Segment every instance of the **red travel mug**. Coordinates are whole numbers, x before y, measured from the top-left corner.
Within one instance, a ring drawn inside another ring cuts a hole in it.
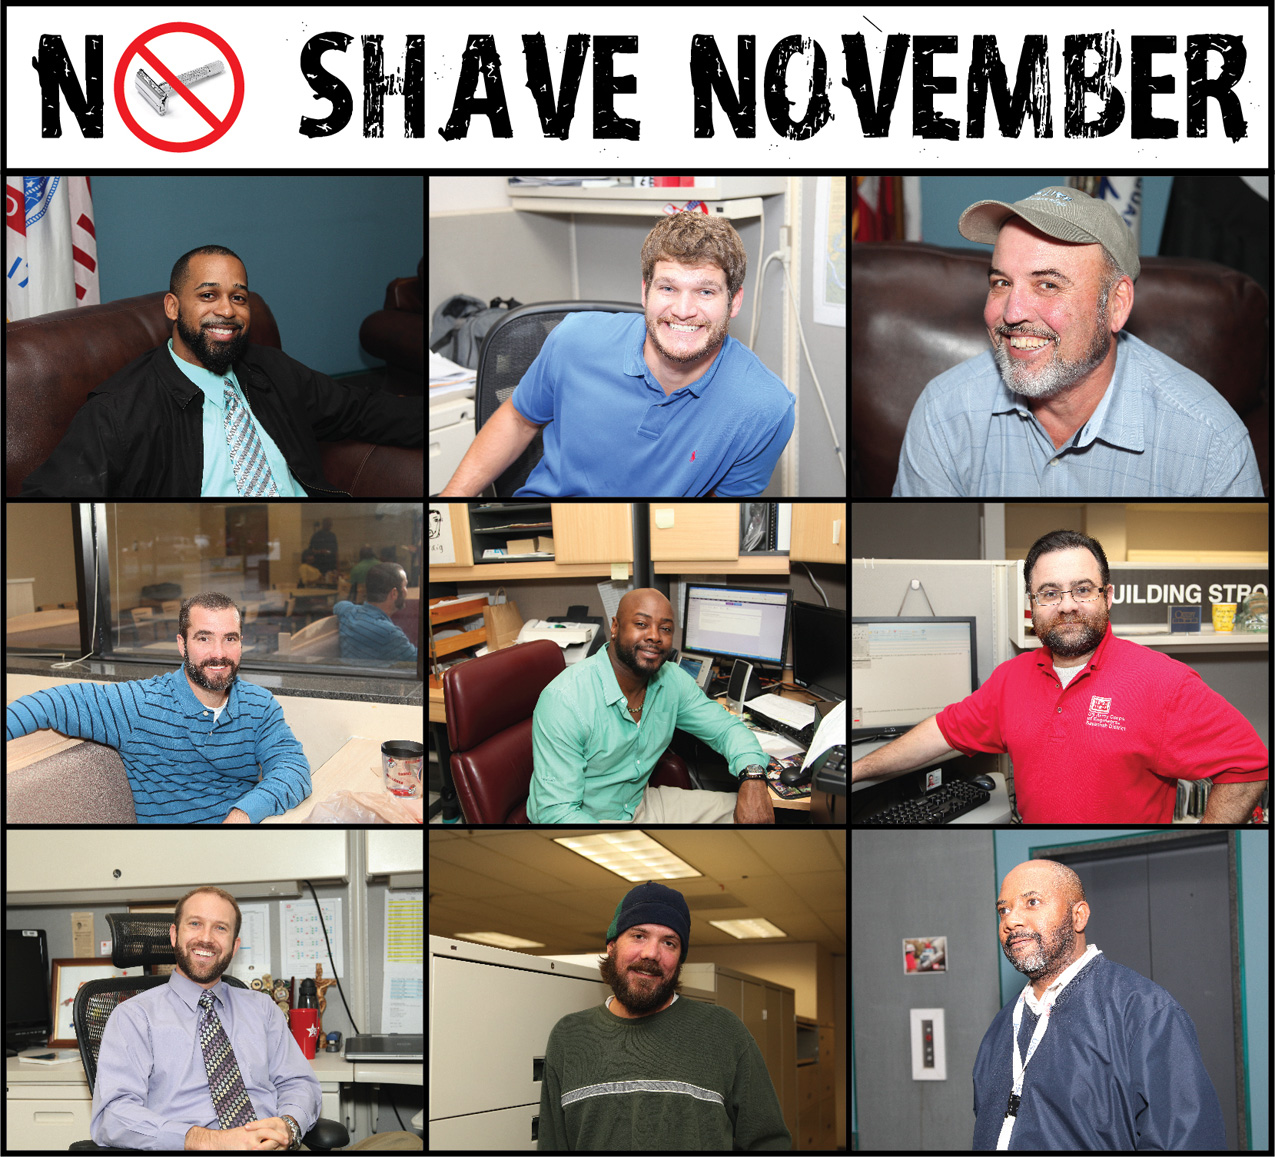
[[[291,1031],[306,1059],[313,1060],[316,1055],[318,1035],[318,1010],[314,1008],[296,1008],[289,1011],[290,1026]]]

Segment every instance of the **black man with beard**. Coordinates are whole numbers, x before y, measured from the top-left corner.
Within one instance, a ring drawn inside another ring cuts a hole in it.
[[[770,1075],[756,1042],[733,1011],[679,996],[681,969],[690,946],[691,920],[685,896],[664,884],[648,882],[631,889],[618,904],[606,935],[606,953],[599,962],[600,973],[614,992],[604,1004],[564,1016],[553,1029],[547,1046],[542,1084],[538,1148],[559,1151],[787,1150],[792,1146]]]
[[[173,325],[171,339],[125,366],[91,392],[50,457],[24,480],[22,497],[180,497],[329,498],[346,495],[323,476],[319,442],[350,439],[407,447],[423,446],[423,399],[347,385],[298,362],[273,346],[253,343],[247,269],[237,255],[225,246],[206,245],[182,255],[173,267],[163,309]]]
[[[1033,629],[1042,646],[1001,663],[974,693],[942,710],[891,743],[871,752],[852,765],[852,781],[894,775],[928,765],[948,753],[1007,752],[1012,758],[1014,799],[1025,823],[1096,822],[1171,823],[1179,780],[1212,780],[1203,823],[1240,823],[1249,815],[1268,783],[1269,753],[1252,724],[1239,710],[1206,684],[1194,669],[1159,651],[1116,636],[1108,619],[1115,595],[1104,550],[1096,539],[1065,529],[1042,535],[1031,547],[1024,562],[1025,596],[1031,607]]]
[[[1030,981],[997,1013],[978,1050],[973,1073],[976,1120],[973,1150],[1017,1149],[1047,1151],[1222,1150],[1228,1148],[1218,1097],[1201,1057],[1192,1019],[1166,989],[1104,955],[1084,937],[1091,913],[1081,880],[1072,868],[1051,860],[1031,860],[1007,873],[996,901],[1000,945],[1008,961]]]
[[[533,771],[526,808],[531,823],[629,822],[664,823],[774,824],[774,810],[765,773],[769,760],[751,732],[734,716],[706,697],[693,678],[666,659],[673,648],[674,614],[667,597],[653,588],[639,588],[623,595],[611,624],[610,642],[594,654],[568,667],[542,690],[533,714]],[[739,782],[737,793],[647,784],[676,727],[695,735],[725,757]]]

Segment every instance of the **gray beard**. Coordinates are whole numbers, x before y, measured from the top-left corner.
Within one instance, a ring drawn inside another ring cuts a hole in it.
[[[1078,359],[1067,361],[1055,349],[1049,362],[1040,369],[1030,371],[1011,357],[1007,351],[1008,337],[1002,334],[1000,345],[993,343],[993,355],[1003,380],[1012,391],[1023,396],[1035,399],[1052,397],[1073,385],[1095,369],[1106,357],[1115,338],[1109,329],[1108,294],[1105,290],[1099,297],[1095,331],[1088,347]]]

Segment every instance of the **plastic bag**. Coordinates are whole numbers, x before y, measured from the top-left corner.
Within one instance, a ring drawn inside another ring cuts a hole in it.
[[[419,797],[400,798],[384,793],[363,792],[356,793],[341,789],[315,806],[302,822],[307,824],[368,825],[423,823],[423,800]]]

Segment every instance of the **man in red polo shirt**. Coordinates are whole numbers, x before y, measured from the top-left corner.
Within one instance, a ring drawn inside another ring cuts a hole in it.
[[[1098,542],[1072,531],[1055,531],[1034,543],[1024,566],[1033,623],[1042,647],[1000,664],[978,690],[852,766],[852,780],[889,776],[924,765],[948,751],[1010,753],[1018,812],[1027,823],[1108,822],[1170,823],[1172,819],[1178,779],[1213,781],[1205,823],[1240,823],[1247,818],[1267,783],[1270,756],[1249,721],[1187,666],[1153,649],[1115,637],[1108,619],[1113,593],[1106,556]]]

